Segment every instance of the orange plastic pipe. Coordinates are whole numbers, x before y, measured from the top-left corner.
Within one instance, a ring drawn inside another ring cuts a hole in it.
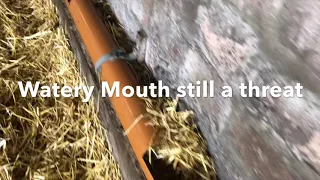
[[[117,48],[110,35],[100,18],[95,8],[90,0],[65,0],[72,17],[94,64],[103,56]],[[152,127],[145,125],[147,119],[143,119],[131,129],[128,135],[128,138],[131,144],[143,171],[148,180],[154,180],[143,158],[143,156],[147,151],[150,145],[154,131]],[[125,130],[127,130],[140,115],[145,113],[145,103],[138,97],[127,98],[121,95],[121,97],[110,97],[110,100]],[[123,60],[117,60],[104,63],[101,68],[101,72],[102,80],[106,81],[112,85],[115,81],[119,81],[122,87],[129,85],[135,87],[137,83],[131,70],[127,63]]]

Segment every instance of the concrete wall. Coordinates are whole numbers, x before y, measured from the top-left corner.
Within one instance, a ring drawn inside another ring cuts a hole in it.
[[[196,112],[199,126],[209,145],[209,150],[216,163],[218,175],[223,180],[284,180],[311,180],[320,179],[320,45],[320,1],[313,0],[176,0],[109,0],[114,11],[132,39],[135,40],[137,32],[142,29],[148,33],[146,58],[146,62],[152,69],[156,78],[163,81],[174,90],[178,86],[201,80],[215,80],[217,95],[223,85],[231,85],[236,90],[239,84],[251,80],[257,85],[293,85],[299,81],[304,87],[304,98],[241,98],[238,91],[234,92],[234,98],[223,98],[219,96],[212,98],[184,98],[183,103]]]

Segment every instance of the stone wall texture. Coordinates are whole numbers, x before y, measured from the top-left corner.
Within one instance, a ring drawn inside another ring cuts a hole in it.
[[[197,116],[197,122],[209,145],[209,150],[216,164],[219,178],[225,180],[311,180],[320,179],[320,47],[320,1],[313,0],[161,0],[109,0],[111,6],[130,37],[135,41],[139,30],[144,30],[147,34],[146,62],[151,68],[156,78],[172,88],[201,80],[215,80],[217,94],[225,84],[234,87],[233,98],[223,98],[218,95],[213,98],[187,98],[182,99],[183,104],[195,111]],[[248,83],[251,79],[257,85],[277,85],[282,86],[300,83],[304,86],[304,98],[242,98],[236,87],[241,83]]]

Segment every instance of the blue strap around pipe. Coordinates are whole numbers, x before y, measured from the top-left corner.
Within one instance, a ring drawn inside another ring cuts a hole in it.
[[[107,62],[112,61],[119,59],[123,59],[129,61],[134,61],[136,60],[136,56],[132,53],[128,54],[122,50],[118,49],[116,49],[109,53],[104,55],[99,59],[95,65],[95,71],[98,73],[100,70],[102,65]]]

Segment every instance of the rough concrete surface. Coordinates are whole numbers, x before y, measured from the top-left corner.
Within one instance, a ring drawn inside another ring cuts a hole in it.
[[[194,83],[198,80],[215,80],[217,95],[224,85],[231,85],[235,91],[232,98],[223,98],[218,95],[213,98],[185,98],[181,101],[196,112],[199,127],[209,144],[209,150],[215,161],[219,178],[223,180],[315,180],[320,178],[320,58],[320,1],[311,0],[198,0],[109,0],[114,11],[132,39],[135,40],[137,32],[142,29],[148,33],[146,58],[146,62],[152,69],[156,78],[162,81],[173,89],[180,85],[186,85],[190,82]],[[283,86],[301,83],[304,87],[304,98],[241,98],[236,86],[251,80],[257,85],[276,85]]]

